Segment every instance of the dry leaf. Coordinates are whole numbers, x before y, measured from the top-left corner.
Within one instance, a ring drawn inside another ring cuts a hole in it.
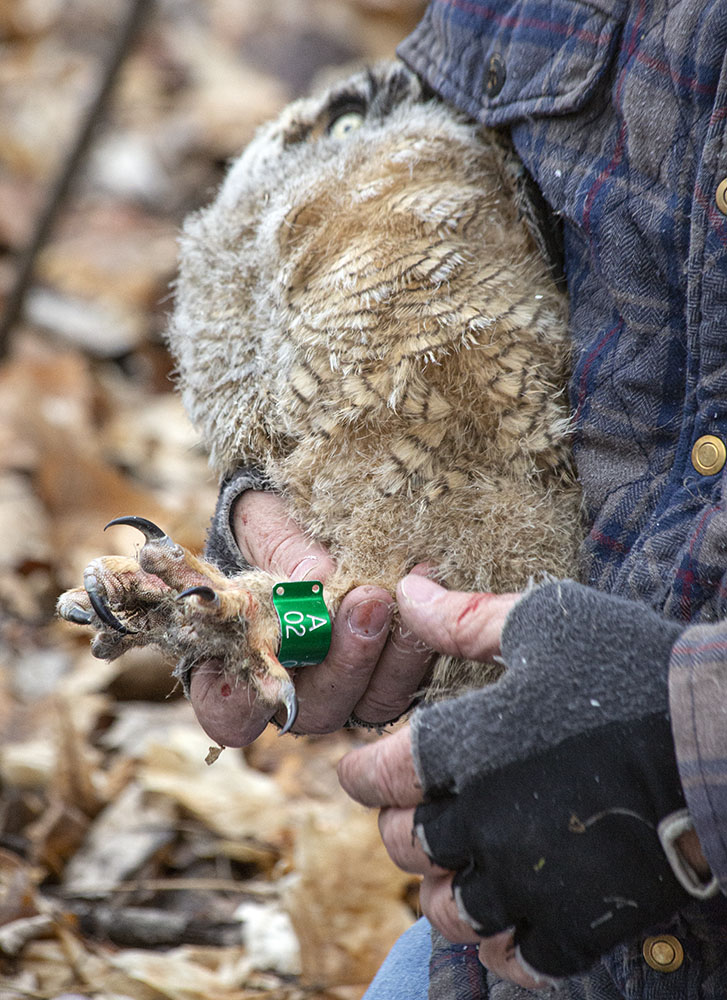
[[[222,746],[216,745],[218,746],[210,746],[207,754],[205,758],[205,762],[209,767],[216,762],[225,748]]]
[[[90,822],[89,817],[76,807],[57,799],[49,804],[37,821],[26,827],[26,834],[30,842],[33,861],[48,870],[55,876],[60,875],[67,859],[73,856],[87,832]]]
[[[35,0],[0,0],[0,34],[4,39],[10,37],[19,38],[41,34],[49,29],[57,21],[61,5],[61,0],[45,0],[41,4]]]
[[[133,783],[128,785],[108,807],[98,816],[82,846],[66,866],[63,883],[65,890],[73,895],[91,897],[104,895],[136,874],[142,866],[166,847],[174,837],[175,811],[171,803],[148,796],[139,785]]]
[[[22,918],[36,916],[38,909],[35,889],[37,878],[31,867],[19,857],[9,851],[0,849],[0,926]]]
[[[332,985],[366,983],[373,977],[394,942],[413,922],[413,915],[402,899],[411,878],[393,865],[381,843],[375,812],[366,811],[352,803],[343,802],[336,808],[318,808],[310,812],[307,822],[297,836],[293,859],[295,877],[282,897],[301,946],[302,982],[311,986],[326,987]]]
[[[81,349],[95,357],[112,358],[126,353],[142,345],[148,326],[141,314],[128,308],[122,308],[116,302],[85,299],[78,296],[66,294],[53,288],[35,288],[29,293],[26,306],[26,315],[34,325],[53,334],[71,346]]]
[[[245,989],[246,965],[244,949],[239,948],[217,949],[213,951],[183,947],[163,954],[153,953],[130,949],[119,953],[112,960],[115,967],[123,972],[128,977],[150,987],[163,997],[172,1000],[250,1000],[250,993]],[[209,965],[202,962],[200,958],[208,958]]]
[[[271,844],[281,843],[287,824],[283,796],[272,779],[255,771],[246,764],[241,754],[228,751],[211,767],[204,763],[210,741],[202,731],[179,728],[169,732],[165,745],[151,745],[146,748],[144,763],[139,772],[139,779],[144,788],[169,797],[213,831],[227,838],[250,839]]]
[[[101,745],[119,755],[140,760],[146,759],[150,745],[166,744],[172,732],[186,728],[192,735],[199,730],[190,704],[183,699],[169,703],[151,704],[143,701],[120,704],[115,708],[115,720],[101,738]]]
[[[75,726],[70,704],[59,697],[56,701],[58,748],[56,758],[56,769],[53,781],[53,796],[72,807],[76,807],[87,816],[92,817],[100,810],[103,801],[94,776],[100,762],[101,754],[89,745],[83,732]]]
[[[113,303],[124,313],[138,308],[145,313],[156,305],[160,289],[165,287],[175,270],[177,254],[175,227],[165,220],[155,218],[128,203],[109,200],[83,203],[65,217],[51,244],[46,248],[38,262],[38,278],[64,295],[92,302]]]
[[[9,957],[16,957],[30,941],[51,936],[55,923],[53,917],[47,914],[42,914],[35,916],[18,919],[6,924],[0,924],[0,953]]]
[[[43,789],[48,787],[54,774],[56,762],[56,746],[52,734],[17,743],[7,743],[0,747],[0,776],[9,787],[21,789]]]
[[[240,151],[252,137],[256,127],[276,114],[290,98],[290,91],[281,81],[240,61],[225,40],[205,38],[192,25],[178,31],[174,38],[175,54],[189,66],[192,85],[180,102],[179,113],[184,116],[186,128],[194,133],[196,142],[218,157],[228,158]],[[240,100],[240,94],[254,95],[254,101]]]
[[[300,947],[288,914],[277,905],[278,904],[248,901],[240,905],[235,912],[235,918],[243,923],[243,943],[248,953],[249,968],[289,976],[299,974],[301,970]]]

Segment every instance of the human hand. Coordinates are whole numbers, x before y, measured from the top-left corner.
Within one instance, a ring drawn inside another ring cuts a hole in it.
[[[382,839],[392,860],[403,870],[422,876],[419,899],[422,912],[442,935],[453,943],[479,943],[480,961],[493,973],[525,988],[533,989],[544,984],[526,973],[517,960],[511,930],[483,939],[459,915],[453,891],[453,872],[432,862],[413,835],[415,807],[422,802],[422,787],[415,770],[411,746],[411,730],[407,725],[390,736],[346,755],[339,763],[338,771],[341,784],[350,796],[362,804],[380,809],[379,824]]]
[[[379,825],[383,841],[394,862],[405,871],[421,875],[420,904],[422,911],[445,938],[454,943],[479,942],[480,961],[492,972],[525,988],[535,988],[542,983],[526,973],[516,959],[512,932],[508,931],[483,939],[459,915],[452,888],[454,872],[433,864],[413,834],[415,807],[423,801],[422,787],[416,772],[412,753],[410,728],[406,726],[393,735],[348,754],[339,763],[338,773],[342,785],[350,796],[365,805],[380,808]],[[502,623],[519,595],[465,594],[447,591],[422,578],[410,575],[398,587],[398,601],[403,621],[441,651],[463,657],[486,660],[498,655]]]
[[[398,626],[390,631],[393,607],[392,596],[380,587],[361,586],[345,596],[334,620],[330,651],[323,663],[306,667],[293,674],[299,706],[294,733],[323,733],[337,730],[353,713],[364,722],[381,725],[405,712],[422,684],[433,655],[415,636]],[[243,556],[252,565],[293,580],[316,579],[325,582],[336,566],[325,548],[309,540],[287,514],[283,501],[273,493],[249,490],[242,494],[233,508],[233,530]],[[267,725],[270,710],[256,700],[254,690],[247,683],[227,684],[216,662],[210,661],[196,666],[190,681],[190,699],[199,721],[210,737],[225,746],[243,746],[253,741]]]
[[[667,919],[692,896],[708,896],[716,887],[694,881],[695,863],[690,874],[666,848],[686,817],[669,724],[666,676],[670,648],[682,629],[640,606],[565,582],[539,588],[520,602],[509,617],[501,647],[509,671],[492,687],[420,711],[413,717],[409,770],[419,775],[419,803],[412,818],[410,799],[386,793],[394,782],[387,744],[367,748],[340,764],[343,786],[362,802],[386,806],[381,829],[394,860],[425,875],[424,906],[433,923],[451,940],[461,940],[461,927],[472,927],[487,940],[480,947],[482,962],[495,972],[523,985],[526,972],[552,980],[584,970],[617,943]],[[430,583],[417,581],[416,611],[424,617],[421,632],[436,648],[435,630],[466,655],[474,655],[469,639],[457,636],[456,621],[467,622],[467,595],[449,595]],[[474,618],[494,602],[471,595],[470,613]],[[407,582],[399,591],[402,618],[413,623],[401,594]],[[483,620],[470,634],[488,634],[488,622]],[[584,660],[583,635],[588,636],[592,659]],[[422,854],[437,864],[425,868]]]

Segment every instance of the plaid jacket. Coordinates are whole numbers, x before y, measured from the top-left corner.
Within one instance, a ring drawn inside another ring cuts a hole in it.
[[[488,126],[508,127],[520,157],[564,227],[564,267],[569,288],[575,361],[570,390],[575,417],[575,450],[591,528],[583,548],[582,580],[595,587],[645,602],[673,618],[694,623],[675,647],[671,673],[672,717],[685,793],[708,860],[727,892],[727,520],[721,487],[727,472],[698,460],[720,455],[707,444],[693,461],[693,450],[707,434],[727,442],[727,0],[433,0],[420,25],[399,49],[400,56],[444,98]],[[727,997],[727,910],[723,896],[679,920],[690,961],[668,975],[647,968],[637,947],[618,949],[590,976],[573,983],[562,995],[603,1000],[619,997]],[[487,994],[487,988],[463,954],[443,948],[433,955],[431,995],[460,999]],[[490,982],[491,1000],[520,997],[518,989]]]

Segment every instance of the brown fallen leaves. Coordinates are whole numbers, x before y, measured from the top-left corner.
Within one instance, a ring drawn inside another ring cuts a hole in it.
[[[211,769],[204,762],[207,743],[185,702],[122,704],[91,693],[71,699],[65,691],[37,702],[24,720],[19,711],[0,758],[6,842],[16,848],[0,850],[0,983],[45,998],[70,989],[108,997],[119,992],[132,997],[251,997],[261,989],[272,996],[293,997],[344,984],[365,984],[413,917],[406,900],[409,880],[390,863],[379,841],[375,816],[349,803],[331,780],[324,794],[320,787],[321,772],[332,776],[336,760],[352,741],[345,736],[293,741],[272,753],[281,763],[267,774],[253,766],[239,752],[225,751]],[[299,781],[294,795],[276,776],[291,757],[299,757],[301,776],[312,761],[313,788]],[[116,719],[99,738],[103,716]]]
[[[206,200],[221,177],[221,163],[236,153],[258,124],[335,62],[389,55],[424,7],[418,0],[271,0],[207,0],[203,5],[167,0],[156,4],[125,64],[112,106],[36,268],[35,279],[0,375],[0,998],[125,997],[141,1000],[248,1000],[252,998],[359,997],[395,938],[415,917],[416,886],[390,863],[379,842],[375,816],[349,803],[336,782],[335,765],[342,753],[368,736],[357,733],[299,740],[266,733],[244,753],[227,749],[208,767],[208,742],[154,651],[135,651],[110,665],[94,659],[84,634],[53,619],[57,593],[79,582],[84,565],[100,553],[133,553],[141,539],[132,528],[102,532],[105,522],[124,513],[150,517],[186,545],[201,548],[217,490],[176,395],[161,335],[175,260],[175,236],[184,214]],[[0,312],[12,285],[17,261],[100,75],[104,54],[127,8],[125,0],[0,0]]]

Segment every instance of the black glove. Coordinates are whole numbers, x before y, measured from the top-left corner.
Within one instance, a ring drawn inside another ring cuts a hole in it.
[[[643,607],[566,581],[538,587],[514,606],[503,631],[502,652],[509,671],[490,688],[421,711],[413,720],[413,743],[419,773],[430,801],[416,809],[415,827],[426,852],[438,865],[456,871],[454,885],[463,918],[485,937],[513,926],[521,961],[535,973],[558,979],[584,970],[616,944],[669,917],[691,897],[670,866],[660,838],[675,816],[684,818],[685,802],[678,774],[668,712],[667,672],[670,649],[683,629]]]
[[[418,807],[415,818],[417,832],[428,855],[441,866],[458,872],[453,882],[463,918],[485,937],[514,926],[516,944],[526,967],[551,977],[563,977],[586,969],[615,944],[668,917],[691,897],[677,880],[660,845],[657,829],[660,820],[684,807],[668,722],[662,714],[634,723],[614,723],[567,740],[551,750],[470,781],[458,794]]]

